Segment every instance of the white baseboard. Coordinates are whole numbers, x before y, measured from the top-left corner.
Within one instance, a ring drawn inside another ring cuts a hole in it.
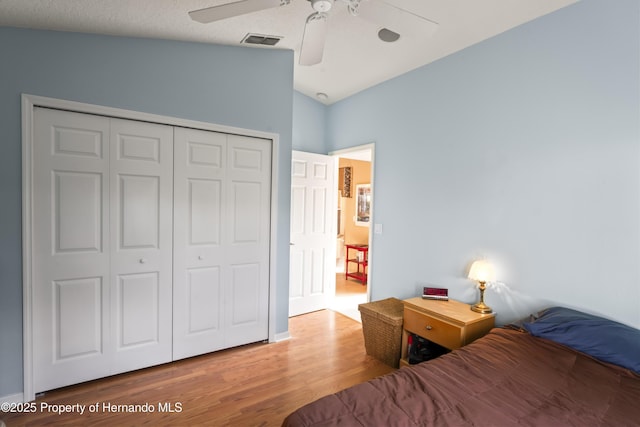
[[[23,393],[18,393],[16,394],[4,396],[0,396],[0,403],[23,403],[24,401],[24,397]]]
[[[287,340],[291,338],[291,337],[288,331],[283,332],[278,334],[275,334],[275,342],[278,342]]]

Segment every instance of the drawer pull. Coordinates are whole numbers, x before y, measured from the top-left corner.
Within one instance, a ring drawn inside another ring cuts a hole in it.
[[[433,329],[431,325],[427,325],[426,328],[426,330],[432,330]]]

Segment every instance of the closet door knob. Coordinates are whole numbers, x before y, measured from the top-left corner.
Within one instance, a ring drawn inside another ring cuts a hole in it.
[[[140,264],[142,264],[146,263],[146,259],[145,258],[141,258],[139,261]]]
[[[199,260],[203,260],[204,258],[204,256],[200,255],[198,257]]]

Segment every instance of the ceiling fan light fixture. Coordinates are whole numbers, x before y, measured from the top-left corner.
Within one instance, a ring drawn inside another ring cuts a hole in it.
[[[433,32],[439,25],[435,22],[386,2],[388,0],[340,0],[346,4],[350,14],[370,22],[379,29],[378,36],[380,40],[389,43],[397,41],[401,36],[393,30],[402,31],[402,34],[413,34],[422,35],[426,31]],[[298,50],[298,63],[302,66],[312,66],[321,63],[327,34],[329,12],[336,0],[308,0],[314,12],[308,16],[305,23],[302,41]],[[290,4],[293,0],[231,0],[231,2],[196,10],[190,11],[189,16],[195,21],[203,23],[213,22],[274,8]],[[251,34],[241,41],[241,43],[266,46],[275,46],[282,37],[276,37]]]
[[[327,12],[331,9],[332,5],[332,1],[330,0],[310,0],[313,9],[318,12]]]
[[[379,30],[378,34],[378,38],[382,41],[390,43],[395,42],[400,38],[400,34],[397,33],[386,28],[383,28]]]

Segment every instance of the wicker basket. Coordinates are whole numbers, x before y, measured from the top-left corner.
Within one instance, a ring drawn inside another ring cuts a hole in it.
[[[401,354],[401,349],[403,318],[403,302],[395,298],[390,298],[382,300],[358,305],[361,316],[366,353],[390,366],[398,368]]]

